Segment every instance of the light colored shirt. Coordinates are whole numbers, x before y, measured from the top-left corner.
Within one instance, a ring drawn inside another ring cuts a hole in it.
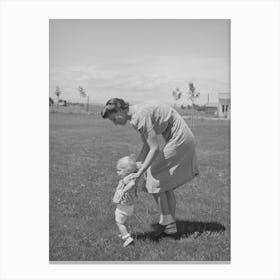
[[[185,184],[198,175],[198,168],[195,147],[194,136],[192,132],[185,121],[176,110],[167,104],[156,102],[147,102],[142,104],[132,105],[131,110],[132,114],[130,122],[133,127],[147,140],[151,129],[158,135],[162,135],[165,141],[165,145],[146,172],[146,188],[149,193],[155,193],[164,192],[176,188]]]

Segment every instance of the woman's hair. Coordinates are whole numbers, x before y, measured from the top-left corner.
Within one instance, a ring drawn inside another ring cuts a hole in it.
[[[138,169],[137,164],[135,159],[135,155],[129,155],[131,156],[126,156],[118,160],[117,165],[117,167],[124,167],[130,171],[130,172],[134,172]]]
[[[105,105],[101,113],[102,118],[108,118],[109,114],[118,112],[120,109],[124,110],[129,108],[129,104],[122,99],[118,98],[113,98],[109,100],[108,100]]]

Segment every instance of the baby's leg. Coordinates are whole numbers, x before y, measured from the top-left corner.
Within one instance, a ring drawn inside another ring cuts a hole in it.
[[[133,239],[128,232],[125,223],[128,217],[133,211],[133,207],[130,207],[130,210],[128,209],[126,209],[128,213],[126,213],[117,208],[115,212],[116,223],[118,227],[121,234],[121,236],[124,242],[123,245],[123,247],[127,247],[128,245],[132,244],[134,240]]]
[[[116,222],[117,225],[122,237],[123,238],[129,235],[129,233],[128,233],[126,225],[123,223]]]
[[[127,216],[122,212],[124,211],[121,211],[117,208],[115,212],[115,218],[116,224],[121,234],[122,238],[129,236],[129,234],[127,230],[126,224],[125,223],[127,219]]]

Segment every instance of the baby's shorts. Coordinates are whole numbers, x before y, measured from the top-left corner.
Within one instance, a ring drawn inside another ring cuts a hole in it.
[[[134,210],[134,206],[132,205],[124,205],[118,204],[116,209],[115,212],[115,219],[117,223],[124,224],[126,222],[127,218],[133,215]]]

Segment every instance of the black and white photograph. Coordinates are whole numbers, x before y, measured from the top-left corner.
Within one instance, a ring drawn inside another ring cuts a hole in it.
[[[185,262],[230,261],[230,113],[231,109],[230,74],[230,19],[192,20],[61,20],[52,19],[49,23],[50,46],[49,147],[49,258],[50,262],[63,261],[78,261],[159,262],[172,261]]]
[[[128,280],[132,279],[175,280],[248,280],[280,280],[280,187],[280,82],[280,2],[276,0],[198,0],[112,0],[39,0],[0,0],[0,259],[0,279],[11,280],[94,280]]]

